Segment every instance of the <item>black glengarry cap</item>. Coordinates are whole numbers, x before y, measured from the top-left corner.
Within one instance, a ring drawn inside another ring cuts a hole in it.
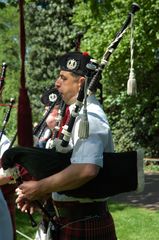
[[[90,62],[91,56],[86,52],[69,52],[60,57],[59,60],[60,69],[62,70],[71,72],[78,75],[85,76],[87,72],[87,70],[86,65]]]

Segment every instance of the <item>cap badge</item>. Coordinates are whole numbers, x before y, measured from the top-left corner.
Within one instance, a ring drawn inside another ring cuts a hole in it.
[[[66,65],[69,70],[74,70],[77,66],[77,61],[74,59],[70,59],[67,61],[67,65]]]
[[[49,96],[49,101],[51,102],[55,102],[57,99],[57,95],[53,93],[52,92]]]

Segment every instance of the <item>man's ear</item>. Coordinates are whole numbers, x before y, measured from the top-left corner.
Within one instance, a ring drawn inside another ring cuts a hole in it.
[[[83,86],[84,82],[85,82],[85,78],[83,76],[81,77],[80,77],[79,81],[79,85],[80,87]]]

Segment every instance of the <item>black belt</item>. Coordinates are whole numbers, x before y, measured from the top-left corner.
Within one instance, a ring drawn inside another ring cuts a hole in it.
[[[93,202],[89,203],[71,202],[60,202],[56,201],[58,202],[54,202],[54,206],[57,208],[59,216],[63,218],[67,218],[73,220],[83,218],[89,216],[102,215],[102,216],[107,214],[109,212],[108,207],[106,202]]]

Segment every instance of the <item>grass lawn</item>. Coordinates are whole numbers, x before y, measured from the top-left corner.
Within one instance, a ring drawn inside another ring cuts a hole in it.
[[[17,209],[16,214],[16,222],[17,228],[16,226],[17,231],[18,231],[27,236],[32,239],[34,239],[34,236],[37,229],[37,227],[33,227],[31,226],[31,222],[29,216],[25,213],[21,213],[21,211]],[[33,217],[37,224],[40,222],[41,216],[38,214],[33,214]],[[18,233],[17,234],[17,239],[15,240],[23,240],[27,239],[27,238],[23,236]]]
[[[121,204],[111,203],[110,206],[110,210],[114,218],[118,239],[119,240],[158,240],[159,238],[159,211],[152,211],[147,209],[135,207],[125,204]]]
[[[118,239],[119,240],[155,240],[159,239],[159,211],[153,211],[146,209],[134,207],[131,206],[126,204],[119,204],[111,202],[109,202],[109,207],[112,214],[115,222]],[[17,210],[17,230],[28,236],[29,238],[34,239],[34,235],[37,228],[35,228],[31,227],[30,221],[27,214],[22,213]],[[18,234],[17,235],[17,240],[24,240],[28,238],[26,238]],[[34,217],[38,223],[40,219],[39,215],[35,215]]]

